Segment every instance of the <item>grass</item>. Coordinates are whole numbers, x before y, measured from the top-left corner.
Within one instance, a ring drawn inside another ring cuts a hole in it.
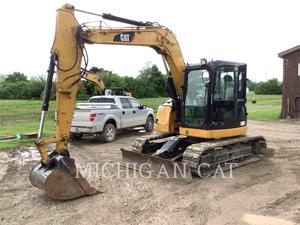
[[[281,95],[256,95],[252,92],[251,92],[247,94],[247,104],[251,105],[252,104],[252,100],[256,100],[256,104],[261,105],[279,105],[279,106],[281,105],[282,97]]]
[[[30,139],[19,139],[21,140],[16,140],[8,142],[5,142],[1,143],[0,141],[0,151],[3,150],[12,149],[16,148],[20,146],[31,146],[33,143],[34,142]]]
[[[156,112],[159,105],[169,99],[170,98],[166,98],[160,97],[162,98],[149,98],[139,99],[140,102],[148,107],[153,108],[155,111]]]
[[[39,126],[39,122],[41,110],[41,100],[0,100],[0,136],[20,134],[27,133],[37,132]],[[44,133],[47,135],[54,135],[55,131],[54,126],[54,108],[55,102],[51,100],[49,110],[47,114],[44,129]],[[14,148],[21,145],[28,145],[32,144],[32,139],[21,139],[23,140],[9,141],[0,141],[0,150],[9,149]],[[156,110],[161,103],[162,103],[169,98],[147,98],[145,99],[140,99],[141,103]]]
[[[279,119],[280,111],[281,110],[280,106],[276,107],[268,108],[250,109],[248,111],[248,119],[251,120],[269,121],[275,121]]]
[[[0,136],[20,134],[27,133],[37,132],[39,126],[39,122],[41,110],[41,100],[0,100]],[[50,104],[49,113],[47,113],[44,131],[45,135],[54,135],[54,103],[53,100]],[[27,145],[32,144],[32,139],[20,139],[22,140],[10,141],[0,141],[0,150],[12,148],[22,145]]]
[[[1,137],[3,135],[10,135],[28,133],[36,132],[39,126],[39,122],[35,121],[33,122],[28,122],[18,123],[6,124],[8,125],[1,126],[0,133]],[[44,133],[50,133],[48,134],[54,133],[54,122],[53,122],[50,120],[46,120],[44,126]]]
[[[39,100],[0,100],[0,134],[2,133],[2,129],[3,125],[6,125],[26,122],[38,122],[40,117],[41,109],[41,101]],[[54,101],[50,101],[50,109],[48,114],[47,115],[46,119],[54,119]]]
[[[26,133],[37,132],[39,125],[41,102],[40,100],[0,100],[0,136]],[[250,92],[247,97],[248,99],[248,118],[251,120],[276,121],[280,113],[281,101],[281,95],[256,95]],[[47,113],[44,131],[47,135],[52,135],[55,133],[54,126],[54,106],[55,102],[51,100],[49,112]],[[14,148],[21,145],[27,145],[32,144],[32,140],[28,139],[24,139],[22,140],[7,142],[0,141],[0,150]],[[139,99],[142,104],[152,108],[156,111],[159,105],[167,100],[169,98],[146,98],[142,99]],[[251,103],[254,98],[258,102],[255,104]]]
[[[275,121],[279,119],[280,112],[281,110],[281,106],[282,96],[280,95],[256,95],[252,92],[251,92],[247,94],[248,117],[248,119],[252,120],[269,121]],[[252,103],[253,100],[257,100],[255,104]]]
[[[0,132],[0,136],[11,135],[28,133],[37,132],[39,126],[39,122],[33,121],[35,122],[29,122],[15,123],[3,125],[1,125]],[[30,145],[33,143],[31,139],[19,139],[21,140],[9,141],[0,141],[0,150],[8,149],[17,147],[19,146]],[[51,120],[46,120],[44,126],[44,135],[47,136],[54,135],[55,131],[54,126],[55,126],[53,121]]]

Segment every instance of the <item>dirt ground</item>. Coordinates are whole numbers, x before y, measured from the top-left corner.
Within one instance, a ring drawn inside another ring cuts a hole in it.
[[[117,177],[117,167],[112,166],[110,170],[106,168],[106,177],[89,176],[88,179],[94,186],[103,187],[107,192],[93,196],[65,202],[54,201],[46,197],[39,189],[32,187],[28,179],[28,175],[31,168],[36,162],[31,159],[30,155],[35,149],[22,149],[0,153],[0,224],[177,224],[226,225],[260,224],[269,225],[300,224],[300,123],[285,123],[281,122],[273,123],[251,121],[249,127],[251,135],[264,135],[268,142],[268,146],[275,150],[274,156],[250,165],[233,170],[233,178],[223,179],[221,175],[207,179],[200,179],[195,177],[191,183],[186,184],[166,179],[144,178],[139,175],[135,178],[122,176]],[[85,140],[71,144],[71,153],[79,166],[88,163],[117,163],[121,161],[120,147],[128,147],[137,136],[144,134],[132,131],[120,133],[116,141],[111,144],[105,144],[95,140]]]

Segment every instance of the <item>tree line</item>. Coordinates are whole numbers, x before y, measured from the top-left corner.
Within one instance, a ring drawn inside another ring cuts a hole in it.
[[[133,96],[137,98],[164,97],[168,96],[166,85],[166,75],[162,74],[156,65],[152,65],[140,70],[137,77],[121,76],[105,69],[100,69],[99,74],[104,81],[106,87],[121,87],[126,91],[131,92]],[[43,76],[31,77],[30,79],[22,73],[18,72],[15,72],[6,76],[0,80],[0,99],[42,99],[45,83],[45,77]],[[247,84],[249,91],[253,91],[256,94],[273,94],[277,95],[282,93],[282,82],[279,82],[276,78],[265,81],[267,82],[255,82],[249,80]],[[92,96],[99,94],[94,84],[90,82],[83,81],[84,85],[78,92],[78,99],[87,99]],[[51,99],[55,99],[55,93],[53,92]],[[55,90],[55,83],[53,83],[53,90]]]
[[[261,95],[263,94],[268,95],[278,95],[282,94],[282,82],[278,81],[278,79],[274,78],[272,79],[270,79],[264,82],[260,82],[248,81],[247,85],[249,89],[249,91],[253,91],[256,94]]]
[[[166,75],[162,74],[162,73],[155,64],[142,69],[139,73],[137,77],[121,76],[110,71],[102,69],[100,69],[99,74],[104,81],[106,87],[121,87],[126,91],[131,92],[134,97],[139,98],[164,97],[168,95],[166,89]],[[13,73],[8,75],[0,81],[0,99],[42,99],[46,80],[44,76],[31,77],[30,79],[22,73],[18,72]],[[78,91],[78,99],[87,99],[92,96],[99,94],[94,84],[83,80],[84,86]],[[55,99],[55,93],[53,92],[51,99]],[[55,84],[53,81],[53,90],[55,90]]]
[[[14,72],[14,73],[8,75],[0,81],[0,99],[40,99],[42,93],[44,89],[45,84],[45,80],[43,76],[32,77],[30,80],[22,73],[18,72]]]
[[[168,96],[167,92],[166,81],[167,79],[165,75],[160,71],[156,65],[152,65],[145,68],[139,71],[139,75],[137,77],[121,76],[115,74],[111,71],[103,70],[105,69],[100,69],[99,75],[101,76],[107,88],[112,87],[119,87],[123,88],[126,92],[131,92],[134,97],[139,98],[147,98],[164,97]],[[86,93],[79,93],[78,97],[83,94],[85,94],[88,96],[92,96],[97,94],[96,88],[94,84],[90,82],[85,82],[85,89],[81,90]]]

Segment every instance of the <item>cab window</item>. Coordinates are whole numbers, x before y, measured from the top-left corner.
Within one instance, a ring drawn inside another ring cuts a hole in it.
[[[184,102],[183,117],[184,125],[190,127],[200,127],[204,124],[205,120],[206,109],[207,101],[207,86],[204,82],[204,78],[210,73],[204,69],[195,69],[197,70],[192,70],[188,72],[187,77],[187,84],[185,97]]]
[[[132,108],[128,98],[120,98],[121,103],[123,108],[125,109],[126,108]]]
[[[93,98],[89,100],[89,103],[111,103],[115,104],[115,100],[112,98]]]
[[[214,101],[233,101],[234,97],[234,79],[235,73],[231,68],[227,68],[223,67],[224,68],[220,68],[217,74],[215,82],[214,95]]]
[[[213,120],[217,125],[215,126],[219,128],[224,127],[228,127],[232,126],[235,119],[235,87],[236,67],[230,66],[226,66],[222,67],[219,67],[217,70],[214,84],[213,97]]]
[[[133,108],[139,108],[141,104],[135,99],[130,99],[131,104]]]

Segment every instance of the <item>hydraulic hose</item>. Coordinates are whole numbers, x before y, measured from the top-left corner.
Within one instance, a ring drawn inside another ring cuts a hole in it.
[[[0,136],[0,142],[6,142],[13,141],[21,139],[21,135],[20,134],[16,134],[14,137],[10,137],[8,138],[4,136],[5,137]]]

